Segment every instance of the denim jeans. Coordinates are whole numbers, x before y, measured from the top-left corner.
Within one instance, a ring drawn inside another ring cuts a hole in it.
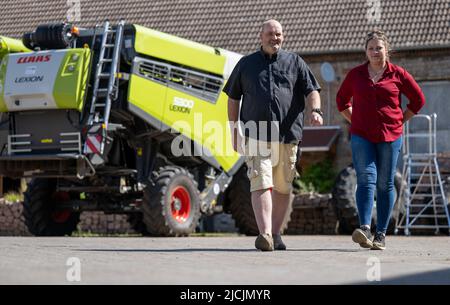
[[[357,135],[351,135],[352,158],[357,177],[356,203],[357,205],[360,225],[370,225],[374,200],[374,193],[376,188],[377,200],[376,208],[377,212],[377,218],[376,231],[385,233],[387,229],[394,204],[394,180],[397,162],[402,143],[402,137],[392,142],[373,143]]]

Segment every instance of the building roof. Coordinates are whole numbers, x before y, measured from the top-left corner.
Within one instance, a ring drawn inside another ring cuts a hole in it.
[[[38,24],[64,21],[69,16],[80,17],[80,21],[75,23],[80,26],[90,26],[108,19],[116,23],[122,17],[129,23],[134,23],[203,43],[245,54],[258,48],[259,42],[258,34],[263,21],[273,18],[282,23],[286,38],[283,48],[305,54],[359,51],[363,49],[364,37],[371,29],[378,27],[384,30],[389,38],[393,49],[450,47],[450,0],[311,0],[307,1],[293,0],[129,0],[40,0],[2,0],[0,24],[0,35],[19,38],[25,32],[34,30]],[[79,3],[81,10],[78,16],[75,12],[76,6],[68,7],[68,2]]]
[[[333,145],[336,141],[342,130],[340,126],[316,126],[318,127],[305,126],[303,130],[302,144],[301,146],[303,152],[308,152],[329,151]]]

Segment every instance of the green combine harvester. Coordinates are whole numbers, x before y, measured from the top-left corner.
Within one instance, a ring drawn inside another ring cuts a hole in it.
[[[240,55],[223,49],[215,48],[121,21],[117,26],[106,22],[100,26],[82,29],[66,23],[41,25],[33,32],[24,34],[22,41],[0,37],[0,93],[1,133],[0,175],[16,178],[31,178],[24,199],[24,214],[29,231],[38,236],[58,236],[70,234],[76,229],[81,211],[103,211],[107,213],[128,213],[131,225],[141,233],[156,236],[185,236],[195,231],[201,215],[210,215],[224,211],[232,214],[241,233],[253,235],[258,233],[252,209],[244,159],[232,150],[227,115],[227,97],[221,91]]]

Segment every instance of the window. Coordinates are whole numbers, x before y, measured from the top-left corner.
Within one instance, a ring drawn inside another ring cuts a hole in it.
[[[212,103],[216,102],[222,89],[223,79],[219,77],[206,73],[182,67],[172,64],[141,58],[135,58],[135,63],[134,70],[138,75],[157,82],[165,84],[169,87],[177,90],[182,91],[199,98]]]
[[[138,74],[146,78],[159,82],[163,83],[167,83],[168,77],[169,67],[164,65],[162,65],[152,61],[142,61],[139,63],[138,70]]]
[[[172,67],[170,71],[170,79],[169,86],[182,91],[186,91],[188,93],[210,102],[215,103],[217,99],[221,89],[222,85],[222,79],[205,74],[194,71],[190,71],[186,69],[176,67]]]

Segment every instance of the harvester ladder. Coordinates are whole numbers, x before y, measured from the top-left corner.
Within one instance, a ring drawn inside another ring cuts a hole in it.
[[[119,68],[120,58],[120,53],[123,37],[124,25],[124,21],[120,21],[114,30],[110,25],[109,21],[104,22],[99,56],[94,76],[94,84],[92,90],[92,97],[89,115],[87,125],[87,130],[86,141],[84,147],[84,153],[89,155],[92,164],[96,165],[104,163],[103,155],[107,138],[107,134],[112,101],[118,100],[118,82],[117,73]],[[91,48],[94,49],[94,44]]]
[[[105,124],[105,129],[107,129],[111,107],[111,102],[117,98],[118,94],[117,78],[116,76],[118,68],[120,56],[120,52],[123,36],[124,21],[120,21],[115,30],[111,28],[108,20],[104,24],[99,57],[95,73],[92,98],[90,113],[88,121],[88,125],[91,126],[98,123]],[[108,82],[101,81],[108,78]]]
[[[405,198],[403,205],[398,211],[398,213],[403,212],[403,215],[397,215],[397,220],[395,232],[398,233],[399,229],[403,229],[405,235],[411,235],[411,230],[418,229],[434,229],[436,234],[440,233],[440,229],[450,229],[450,220],[448,208],[448,201],[445,194],[437,160],[436,139],[436,122],[437,116],[435,113],[431,115],[420,114],[413,117],[410,121],[416,121],[420,119],[425,119],[428,126],[428,132],[411,132],[410,127],[410,122],[405,123],[404,134],[403,157],[403,176],[406,180],[406,184],[402,188],[400,192],[401,198]],[[416,145],[414,151],[412,150],[411,141],[422,138],[426,141],[426,145]],[[418,147],[423,149],[419,152],[415,151]]]

